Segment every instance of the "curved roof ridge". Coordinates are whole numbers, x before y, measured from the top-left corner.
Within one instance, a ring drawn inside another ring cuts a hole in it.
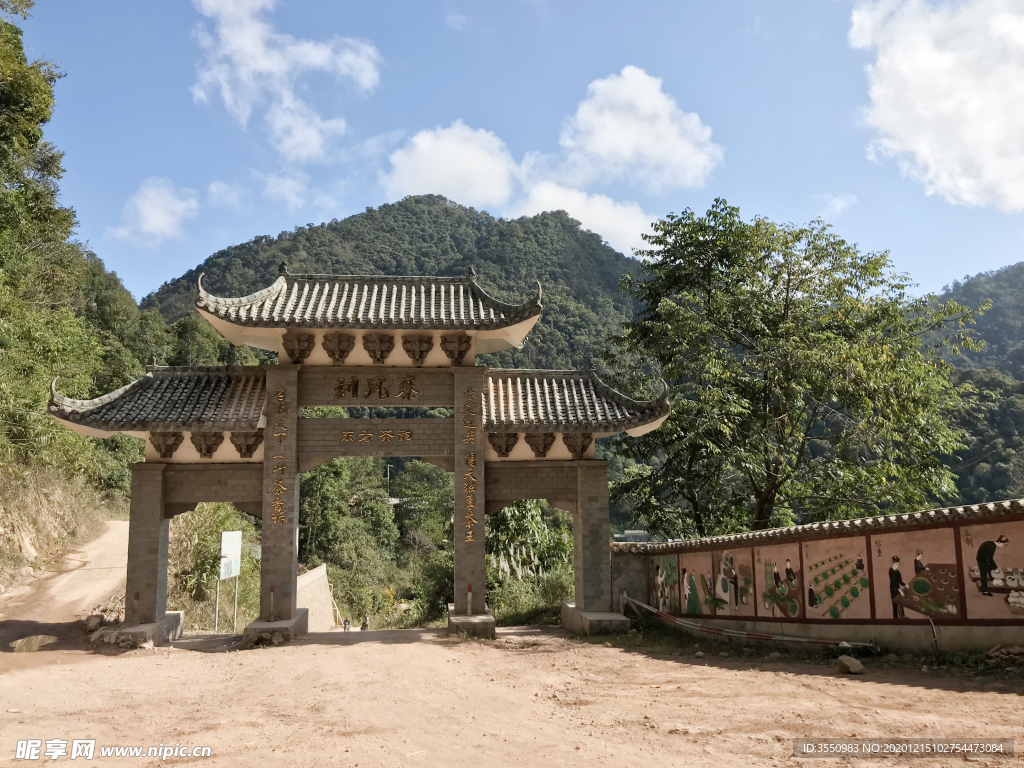
[[[204,273],[197,280],[196,307],[237,325],[261,327],[380,328],[384,326],[399,328],[422,327],[426,329],[459,328],[489,330],[514,326],[539,315],[542,309],[542,287],[537,280],[535,296],[517,304],[500,301],[477,283],[475,271],[470,266],[465,276],[345,275],[282,272],[272,285],[243,297],[222,297],[211,294],[203,286]],[[332,282],[337,295],[339,285],[346,285],[345,296],[352,302],[360,295],[359,310],[352,317],[352,307],[342,316],[332,301],[329,317],[323,318],[319,309],[311,314],[309,310],[316,299],[307,297],[308,285],[313,283],[316,297],[318,283],[323,289],[321,296],[326,296]],[[399,317],[395,317],[397,291],[386,292],[389,285],[402,286]],[[374,315],[389,303],[391,316],[386,319]],[[377,285],[386,286],[377,306]],[[373,296],[364,308],[370,286],[374,286]],[[407,304],[405,296],[405,286],[413,288]],[[429,285],[429,296],[418,296]],[[351,295],[346,289],[354,285]]]
[[[50,388],[50,408],[70,412],[81,412],[105,405],[132,391],[150,386],[153,382],[154,377],[151,372],[147,373],[135,380],[113,391],[95,398],[83,400],[71,398],[63,395],[57,391],[56,386],[59,377],[53,378]]]
[[[206,273],[201,273],[197,280],[197,287],[198,293],[196,305],[217,303],[229,306],[236,306],[245,303],[254,303],[279,293],[287,284],[284,275],[279,276],[269,287],[242,297],[222,297],[211,294],[202,287],[202,280]]]

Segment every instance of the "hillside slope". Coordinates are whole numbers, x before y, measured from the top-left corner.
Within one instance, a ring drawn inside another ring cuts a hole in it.
[[[241,296],[269,285],[277,278],[279,264],[284,261],[291,272],[349,274],[428,275],[456,276],[473,266],[483,287],[499,299],[518,303],[534,293],[536,279],[542,283],[544,313],[523,348],[487,356],[486,365],[551,368],[582,367],[633,308],[631,299],[617,290],[618,279],[638,264],[607,246],[598,235],[585,231],[563,211],[504,221],[433,195],[412,197],[327,224],[303,227],[273,237],[263,236],[216,253],[178,279],[169,282],[142,301],[142,308],[156,307],[169,322],[177,321],[193,307],[196,278],[205,272],[204,286],[216,295]]]
[[[1024,381],[1024,261],[995,271],[982,273],[955,282],[943,291],[942,298],[951,299],[975,308],[988,300],[992,300],[992,308],[977,320],[978,335],[986,342],[986,348],[980,353],[968,353],[958,360],[950,360],[959,366],[982,368],[991,367]]]

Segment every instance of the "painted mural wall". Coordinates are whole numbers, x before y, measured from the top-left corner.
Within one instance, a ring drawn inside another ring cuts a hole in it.
[[[942,619],[959,617],[961,608],[954,528],[945,528],[871,536],[873,590],[876,604],[876,617],[880,619]]]
[[[870,590],[871,580],[867,572],[865,539],[861,536],[849,538],[803,542],[804,579],[807,586],[807,592],[804,596],[806,617],[812,619],[857,620],[872,618]]]
[[[714,591],[717,607],[715,615],[754,616],[756,611],[756,601],[754,585],[754,576],[751,558],[752,553],[749,547],[717,551],[713,554]]]
[[[799,563],[800,553],[799,544],[790,544],[759,547],[754,550],[755,591],[758,597],[756,608],[758,617],[773,618],[798,618],[804,615],[804,578],[800,572]]]
[[[726,617],[836,622],[851,621],[1000,621],[1024,623],[1024,520],[957,526],[780,544],[647,556],[649,604],[660,611],[677,616]]]
[[[963,560],[967,578],[965,582],[967,619],[1024,619],[1024,521],[962,527],[960,531]]]
[[[715,595],[713,571],[714,565],[712,552],[679,554],[679,561],[682,607],[682,613],[686,615],[701,615],[710,616],[715,614],[715,609],[720,599]]]
[[[649,604],[661,611],[675,615],[680,615],[680,599],[678,561],[678,555],[651,556],[649,571],[650,577]]]

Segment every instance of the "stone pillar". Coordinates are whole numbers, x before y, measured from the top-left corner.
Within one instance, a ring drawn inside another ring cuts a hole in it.
[[[456,615],[467,615],[467,585],[472,587],[471,614],[483,614],[485,610],[486,588],[484,524],[486,506],[484,473],[486,433],[482,426],[482,403],[483,369],[472,367],[462,369],[453,367],[455,402],[455,436],[454,486],[455,496],[454,535],[454,603]]]
[[[291,620],[296,616],[299,478],[297,454],[299,405],[298,398],[298,378],[299,366],[287,364],[266,367],[267,409],[263,470],[262,529],[260,620],[265,621]]]
[[[573,516],[575,587],[575,606],[579,611],[596,612],[611,612],[610,533],[607,476],[608,461],[585,460],[579,462],[577,469],[577,481],[578,485],[576,510]]]
[[[164,619],[166,611],[168,539],[169,521],[164,515],[164,463],[138,463],[131,466],[132,475],[125,613],[126,626],[157,623]]]

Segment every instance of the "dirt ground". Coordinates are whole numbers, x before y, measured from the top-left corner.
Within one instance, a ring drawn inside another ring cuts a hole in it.
[[[30,654],[0,654],[0,764],[14,757],[17,739],[91,738],[101,745],[199,744],[212,747],[211,758],[167,758],[167,764],[320,766],[491,765],[539,766],[580,764],[691,766],[835,765],[839,760],[792,759],[793,737],[1011,737],[1024,746],[1024,702],[1021,689],[1005,683],[977,684],[902,670],[870,670],[862,677],[844,677],[822,666],[660,657],[645,652],[571,641],[558,630],[503,630],[495,642],[444,638],[440,632],[410,630],[317,634],[283,646],[239,652],[230,638],[206,636],[157,650],[111,651],[69,647],[70,641]],[[962,764],[962,760],[887,760],[919,766]],[[156,764],[156,758],[107,760],[108,764]],[[1024,760],[981,760],[992,765],[1021,764]]]
[[[95,765],[199,764],[222,766],[540,766],[590,763],[623,766],[761,766],[878,765],[880,761],[793,759],[793,737],[1010,738],[1024,751],[1024,684],[991,677],[966,679],[870,665],[866,675],[846,678],[827,666],[743,657],[738,648],[726,659],[705,642],[708,657],[697,658],[690,640],[685,655],[667,655],[660,645],[633,637],[616,644],[574,641],[557,629],[504,629],[496,641],[446,638],[441,630],[405,630],[315,634],[279,647],[241,650],[235,636],[190,637],[166,649],[124,651],[108,645],[88,645],[78,619],[116,589],[124,569],[126,523],[112,523],[104,536],[71,555],[34,587],[0,604],[0,765],[46,764],[14,759],[19,739],[96,739]],[[99,747],[162,745],[210,746],[211,758],[101,758]],[[34,653],[10,653],[9,640],[35,633],[53,634],[61,640]],[[964,763],[962,759],[883,761],[925,767]],[[981,765],[1024,765],[1021,758],[981,760]]]
[[[124,583],[127,561],[128,521],[108,521],[100,535],[64,557],[58,565],[48,567],[35,582],[4,594],[0,600],[0,650],[6,650],[10,642],[28,634],[68,635],[78,637],[80,633],[76,620],[84,617],[101,601],[117,590]]]

